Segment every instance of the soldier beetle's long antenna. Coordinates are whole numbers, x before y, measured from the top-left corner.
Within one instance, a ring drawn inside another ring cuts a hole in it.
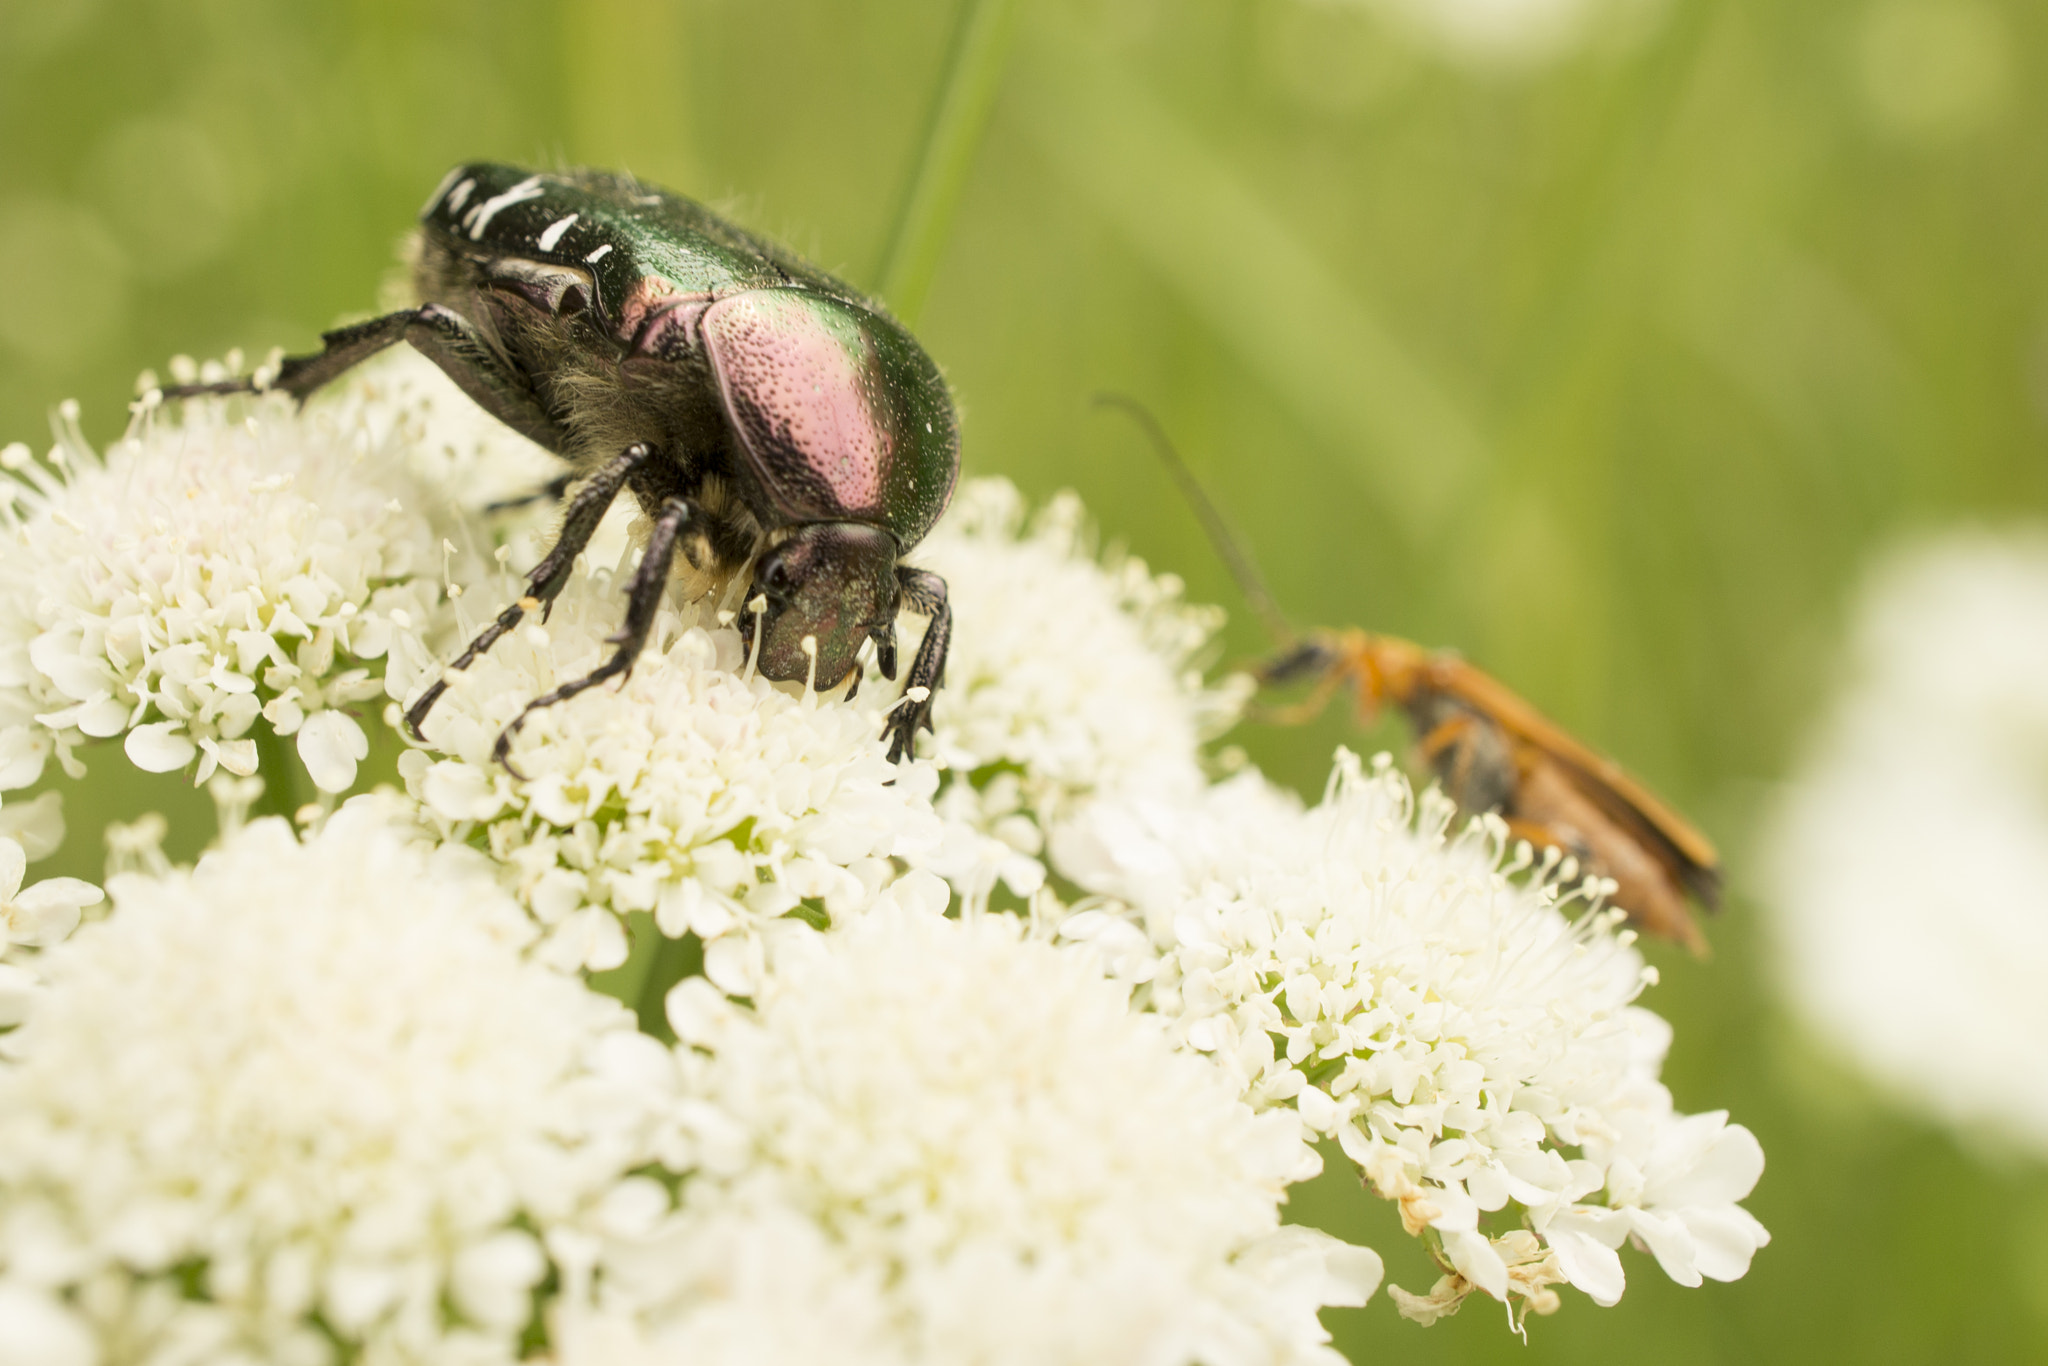
[[[1294,646],[1299,640],[1299,633],[1292,627],[1237,537],[1177,451],[1168,435],[1149,409],[1136,398],[1119,392],[1101,392],[1093,396],[1095,406],[1116,409],[1128,415],[1143,429],[1183,495],[1196,514],[1213,545],[1253,609],[1282,646]]]

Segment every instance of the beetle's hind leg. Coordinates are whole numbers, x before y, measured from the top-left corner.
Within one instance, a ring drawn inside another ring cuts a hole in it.
[[[671,497],[666,500],[652,525],[645,551],[629,585],[627,613],[620,629],[607,640],[617,647],[611,656],[587,675],[534,699],[501,731],[493,747],[493,758],[516,777],[523,777],[509,761],[510,745],[532,712],[561,703],[613,677],[628,674],[651,634],[653,623],[665,591],[682,535],[699,511],[696,505],[685,498]]]
[[[574,480],[574,475],[563,475],[547,482],[534,491],[487,504],[483,510],[486,514],[490,514],[521,509],[543,501],[559,503],[563,500],[570,485]]]
[[[535,609],[545,613],[567,582],[577,556],[587,547],[602,519],[633,474],[652,458],[652,449],[643,442],[628,448],[588,478],[577,490],[564,515],[563,528],[553,547],[527,576],[528,591],[483,630],[406,713],[407,728],[419,739],[424,721],[448,686],[447,673],[464,670]]]
[[[920,701],[905,700],[891,712],[883,734],[890,740],[889,760],[896,763],[911,751],[917,730],[932,728],[931,714],[935,692],[943,683],[951,629],[951,614],[945,581],[933,572],[900,566],[897,572],[904,607],[929,617],[929,624],[905,679],[905,691],[922,687],[926,693]]]
[[[428,304],[323,333],[323,351],[283,359],[276,375],[259,384],[255,375],[217,383],[170,386],[162,391],[166,398],[282,391],[302,401],[353,367],[401,341],[411,345],[449,375],[468,396],[507,426],[557,454],[566,452],[566,435],[548,414],[524,379],[498,356],[475,327],[459,314],[438,304]]]

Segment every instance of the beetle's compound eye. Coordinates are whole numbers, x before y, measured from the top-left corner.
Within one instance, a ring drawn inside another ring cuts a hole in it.
[[[778,553],[772,551],[765,555],[757,569],[755,581],[756,589],[774,601],[786,601],[790,596],[795,580],[788,561]]]
[[[801,526],[757,561],[753,589],[769,599],[758,628],[764,632],[758,662],[762,674],[775,680],[803,680],[812,676],[812,651],[804,647],[806,637],[814,643],[816,684],[821,690],[837,685],[851,669],[865,639],[879,637],[877,623],[893,623],[898,597],[895,540],[885,531],[859,523],[818,523]],[[746,627],[750,644],[755,626],[750,619]],[[893,657],[893,633],[887,650]]]

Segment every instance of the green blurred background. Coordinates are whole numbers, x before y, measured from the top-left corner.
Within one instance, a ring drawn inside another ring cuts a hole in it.
[[[1361,623],[1460,648],[1696,814],[1726,850],[1734,891],[1705,965],[1653,947],[1665,981],[1648,999],[1678,1027],[1667,1076],[1683,1109],[1729,1108],[1761,1136],[1771,1165],[1749,1205],[1776,1235],[1744,1282],[1681,1291],[1635,1254],[1623,1305],[1602,1311],[1576,1293],[1521,1346],[1484,1300],[1432,1330],[1401,1323],[1387,1301],[1328,1317],[1353,1359],[1614,1362],[2048,1360],[2048,1174],[1998,1150],[1973,1151],[1891,1110],[1805,1041],[1773,998],[1753,869],[1758,826],[1827,696],[1858,566],[1893,536],[1962,519],[2006,521],[2048,503],[2048,135],[2048,9],[2020,0],[1646,0],[1592,6],[1590,41],[1550,61],[1473,67],[1370,5],[1294,0],[1040,0],[1026,5],[918,327],[962,402],[967,472],[1008,474],[1033,494],[1077,487],[1110,537],[1185,575],[1196,597],[1231,604],[1230,654],[1257,652],[1262,637],[1162,472],[1128,423],[1090,411],[1091,392],[1117,387],[1153,405],[1302,622]],[[0,24],[0,438],[43,442],[50,405],[76,396],[96,437],[116,434],[134,373],[173,354],[308,347],[337,316],[372,308],[398,238],[448,164],[469,157],[621,166],[708,200],[861,283],[875,283],[962,12],[959,0],[780,0],[271,4],[4,0]],[[69,805],[74,836],[48,869],[97,876],[103,822],[190,798],[175,779],[136,780],[111,753]],[[1381,1247],[1394,1281],[1421,1291],[1433,1274],[1386,1209],[1332,1175],[1301,1193],[1296,1212]],[[1238,736],[1269,771],[1313,791],[1347,726],[1336,716],[1311,729]]]

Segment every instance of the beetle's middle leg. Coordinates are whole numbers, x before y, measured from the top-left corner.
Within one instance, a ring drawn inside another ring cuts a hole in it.
[[[544,616],[567,582],[577,556],[587,547],[603,517],[632,476],[652,458],[652,448],[642,442],[627,449],[582,482],[565,513],[562,531],[551,549],[527,576],[528,593],[500,613],[407,711],[406,724],[416,738],[421,738],[421,727],[430,711],[448,687],[447,673],[465,669],[522,621],[528,611],[541,610]]]
[[[629,585],[627,614],[620,628],[607,641],[617,647],[611,656],[588,674],[534,699],[501,731],[493,747],[493,758],[516,777],[522,777],[508,760],[511,743],[532,712],[561,703],[613,677],[628,674],[646,644],[666,588],[682,534],[699,514],[698,506],[683,497],[669,497],[653,522],[644,553]]]

